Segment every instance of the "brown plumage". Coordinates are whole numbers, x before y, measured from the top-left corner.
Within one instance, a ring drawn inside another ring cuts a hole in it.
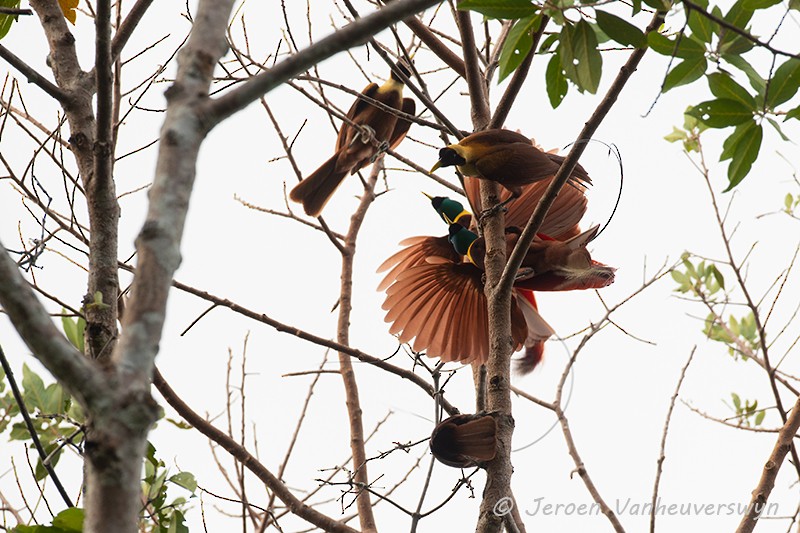
[[[438,161],[431,170],[455,165],[463,175],[497,182],[510,192],[513,199],[521,195],[522,187],[554,176],[565,158],[545,152],[534,146],[530,140],[522,134],[503,129],[491,129],[474,133],[440,150]],[[584,184],[591,183],[588,175],[581,165],[576,165],[571,176],[573,181]]]
[[[435,458],[446,465],[458,468],[467,468],[493,459],[496,454],[496,422],[492,416],[485,415],[458,414],[443,421],[435,427],[431,435],[430,448]]]
[[[446,237],[423,236],[406,239],[401,242],[402,249],[387,259],[377,271],[387,273],[378,288],[388,294],[382,308],[387,311],[385,321],[391,323],[390,332],[397,334],[401,342],[409,342],[415,351],[424,351],[445,361],[481,364],[488,358],[488,322],[481,270],[456,251]],[[555,332],[538,313],[532,290],[566,290],[605,286],[613,281],[613,269],[592,261],[587,268],[559,269],[546,269],[541,265],[531,264],[534,276],[516,281],[512,301],[512,340],[515,351],[525,346],[526,351],[520,371],[529,372],[541,357],[543,342]],[[562,247],[562,242],[581,234],[577,224],[585,212],[587,203],[581,187],[566,187],[561,191],[543,223],[540,233],[558,237],[545,247]],[[518,200],[509,206],[508,219],[519,224],[525,223],[551,180],[544,181],[524,187]],[[478,201],[478,186],[475,179],[467,178],[464,183],[466,192],[474,206]],[[571,265],[568,259],[557,257],[565,265]],[[580,237],[571,243],[579,244]]]
[[[375,142],[368,138],[364,138],[358,129],[345,122],[340,129],[337,137],[334,155],[325,162],[313,173],[303,180],[291,190],[290,197],[293,201],[303,203],[304,211],[310,216],[318,216],[330,198],[346,176],[354,173],[373,161],[380,149],[378,144],[394,149],[404,138],[410,127],[410,122],[378,107],[358,97],[351,107],[346,116],[352,123],[370,129]],[[401,97],[404,85],[394,71],[382,86],[372,83],[363,90],[362,94],[392,108],[410,115],[415,114],[415,103],[413,99]],[[408,76],[408,70],[401,62],[396,66]]]

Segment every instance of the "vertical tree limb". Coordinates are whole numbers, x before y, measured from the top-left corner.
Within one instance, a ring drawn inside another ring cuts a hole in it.
[[[354,479],[357,492],[356,503],[362,532],[375,532],[377,529],[369,493],[366,489],[369,485],[362,416],[358,387],[352,363],[347,353],[339,352],[340,371],[344,384],[346,404],[350,426],[350,444],[353,460]],[[378,176],[383,167],[382,155],[372,166],[370,174],[360,202],[352,216],[350,226],[345,237],[342,262],[337,340],[340,344],[349,345],[350,318],[352,306],[353,263],[358,235],[368,208],[375,199],[374,190]]]

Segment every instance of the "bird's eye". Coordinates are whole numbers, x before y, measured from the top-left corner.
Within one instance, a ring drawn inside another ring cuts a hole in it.
[[[456,165],[463,165],[467,161],[462,157],[454,150],[451,148],[447,147],[441,149],[439,153],[439,158],[442,166],[444,167]]]

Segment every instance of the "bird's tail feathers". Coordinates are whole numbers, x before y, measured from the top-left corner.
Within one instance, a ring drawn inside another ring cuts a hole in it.
[[[338,154],[337,152],[314,172],[295,186],[290,192],[290,198],[294,201],[302,204],[307,215],[315,217],[319,215],[326,204],[347,174],[348,168],[341,169],[337,168]]]

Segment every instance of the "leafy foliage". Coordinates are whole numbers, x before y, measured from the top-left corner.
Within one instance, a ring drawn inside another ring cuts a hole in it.
[[[0,39],[4,38],[10,31],[11,27],[18,18],[16,15],[0,14]],[[20,4],[20,0],[0,0],[0,7],[19,9]]]

